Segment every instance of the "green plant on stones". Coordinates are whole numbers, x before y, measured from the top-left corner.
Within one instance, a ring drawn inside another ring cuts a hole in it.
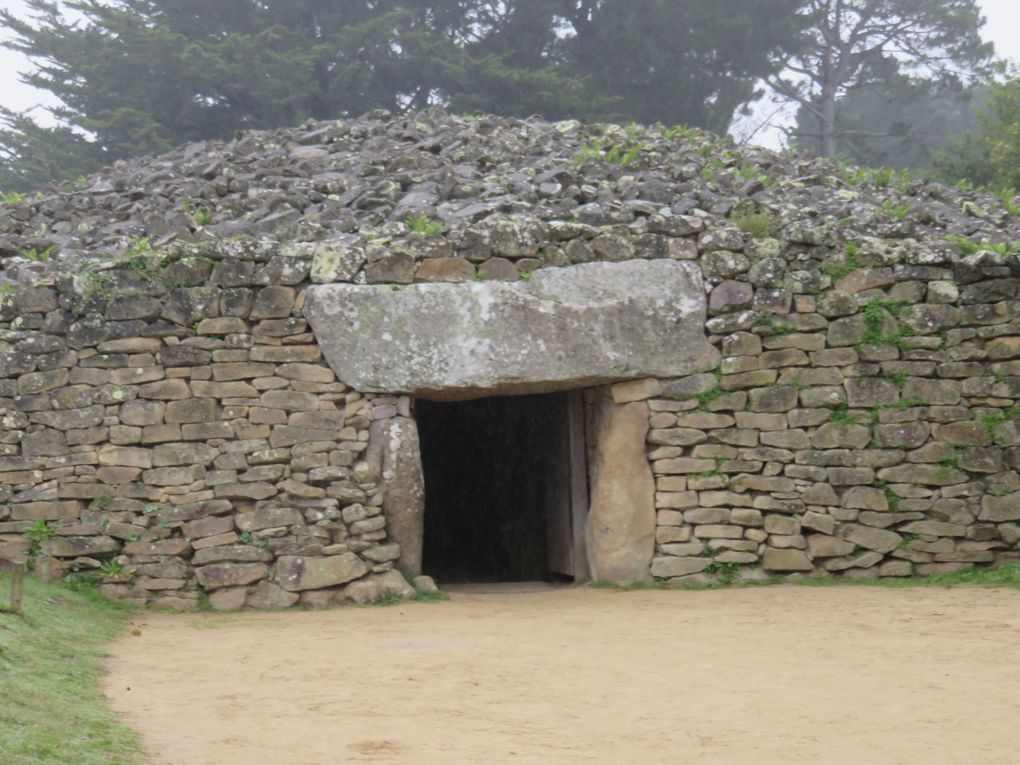
[[[1006,243],[994,243],[984,240],[979,243],[967,237],[956,235],[948,235],[946,239],[956,245],[964,256],[969,256],[981,251],[986,251],[994,253],[1004,257],[1017,247],[1016,243],[1012,246]]]
[[[1018,195],[1016,189],[1012,188],[1005,188],[995,191],[990,191],[991,194],[999,199],[1005,212],[1012,216],[1016,216],[1020,215],[1020,205],[1015,200]]]
[[[704,574],[717,577],[720,584],[727,586],[734,584],[739,578],[740,568],[739,564],[731,562],[720,562],[712,561],[703,571]]]
[[[937,458],[935,463],[940,466],[936,472],[936,477],[940,480],[945,480],[949,478],[954,470],[960,470],[960,458],[954,455],[952,456],[946,456]]]
[[[24,249],[20,252],[20,255],[30,261],[35,262],[45,262],[49,260],[52,254],[56,250],[56,245],[52,245],[43,250],[32,247]]]
[[[661,132],[662,137],[670,141],[678,135],[680,135],[689,140],[693,140],[699,137],[700,131],[696,128],[691,127],[687,125],[675,125],[668,128],[663,128]]]
[[[896,512],[898,511],[901,499],[893,490],[887,487],[883,487],[883,493],[887,501],[890,512]]]
[[[6,305],[7,300],[5,299],[13,297],[17,293],[17,289],[13,283],[9,282],[0,283],[0,306]]]
[[[846,425],[853,425],[859,422],[860,416],[849,412],[847,403],[839,403],[831,409],[828,421],[835,424]]]
[[[640,155],[642,148],[640,144],[634,144],[627,146],[619,144],[615,144],[609,149],[604,158],[607,163],[617,165],[621,167],[627,167],[637,160]]]
[[[598,138],[582,141],[579,153],[572,158],[571,163],[576,166],[581,164],[588,159],[597,160],[602,158],[602,143]]]
[[[641,143],[633,142],[638,133],[634,130],[630,130],[627,135],[633,143],[614,143],[607,146],[600,138],[589,139],[582,142],[579,153],[572,158],[572,164],[576,166],[587,160],[598,160],[622,167],[627,167],[638,159],[643,148]]]
[[[35,560],[41,552],[41,543],[54,539],[55,533],[54,529],[46,520],[39,520],[23,532],[23,536],[30,543],[26,552],[29,559],[30,565],[34,565]]]
[[[717,383],[708,390],[698,394],[695,397],[700,411],[708,411],[711,403],[722,397],[726,393],[721,386],[721,374],[716,372]]]
[[[89,509],[94,512],[102,513],[107,511],[111,507],[114,498],[111,494],[105,493],[93,498],[89,505]]]
[[[885,301],[876,299],[869,302],[864,308],[862,315],[866,329],[860,345],[889,345],[902,350],[904,346],[903,339],[914,334],[911,329],[901,324],[890,334],[886,335],[884,331],[884,326],[889,315],[897,320],[905,304],[903,301]]]
[[[408,217],[405,221],[412,233],[424,238],[428,238],[442,233],[445,227],[442,222],[431,220],[424,212],[418,215]]]
[[[103,301],[109,300],[113,295],[111,284],[110,276],[105,273],[99,272],[91,268],[88,268],[83,271],[83,276],[85,281],[85,285],[82,293],[82,297],[87,300],[94,298]]]
[[[197,226],[205,226],[210,224],[212,220],[212,213],[204,208],[197,206],[193,206],[187,198],[182,198],[182,206],[185,213],[192,221]]]
[[[416,598],[417,602],[424,603],[443,602],[449,600],[449,596],[444,592],[438,591],[416,589],[417,598]]]
[[[721,476],[723,471],[721,469],[727,458],[720,456],[714,456],[710,458],[715,464],[715,468],[697,473],[693,474],[692,477],[699,478],[709,478]]]
[[[524,270],[520,272],[520,279],[526,282],[531,280],[533,273],[530,271]]]
[[[910,213],[912,209],[911,205],[907,203],[901,204],[897,204],[889,200],[882,204],[880,209],[890,218],[894,220],[901,220],[907,217]]]
[[[13,206],[21,204],[29,200],[25,194],[15,191],[10,191],[8,192],[0,192],[0,200],[2,200],[4,204]]]
[[[252,536],[250,532],[242,532],[239,536],[239,540],[242,544],[246,545],[250,545],[252,542]]]
[[[104,576],[117,576],[125,572],[125,568],[122,563],[116,560],[109,560],[101,563],[100,566],[100,570]]]
[[[756,239],[767,239],[773,236],[778,226],[778,219],[767,211],[756,211],[752,205],[745,205],[741,204],[734,208],[730,215],[730,219],[736,226]]]
[[[1020,407],[1008,407],[999,412],[990,413],[981,416],[980,420],[988,436],[994,443],[998,443],[999,439],[996,431],[1001,425],[1014,418],[1020,415]]]
[[[763,315],[757,320],[757,325],[767,328],[775,335],[786,335],[796,333],[797,330],[795,328],[778,323],[773,316]]]
[[[402,602],[401,598],[394,592],[387,590],[382,593],[379,597],[372,602],[372,605],[377,606],[386,607],[400,605]]]
[[[840,279],[861,268],[862,264],[858,260],[855,254],[850,254],[849,251],[851,243],[847,243],[846,247],[848,255],[844,262],[833,262],[825,264],[821,267],[821,271],[835,281]]]
[[[911,543],[915,541],[919,538],[917,534],[909,533],[903,533],[901,541],[897,547],[898,550],[905,550],[909,549]]]

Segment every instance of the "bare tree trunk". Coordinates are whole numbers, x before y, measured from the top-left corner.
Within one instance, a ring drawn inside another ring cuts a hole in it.
[[[821,136],[821,152],[824,157],[835,157],[837,153],[836,114],[835,116],[836,105],[835,90],[827,87],[822,91],[821,102],[820,132]]]

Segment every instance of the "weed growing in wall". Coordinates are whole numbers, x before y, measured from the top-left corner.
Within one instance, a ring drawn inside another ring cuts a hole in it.
[[[430,219],[426,214],[422,213],[418,215],[408,217],[405,221],[412,233],[424,238],[428,238],[439,234],[443,232],[445,227],[442,222]]]

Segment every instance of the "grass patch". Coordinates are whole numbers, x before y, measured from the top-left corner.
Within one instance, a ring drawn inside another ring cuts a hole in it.
[[[766,239],[772,237],[778,227],[778,221],[776,217],[764,211],[757,211],[744,206],[739,206],[731,212],[730,218],[731,222],[743,231],[749,234],[755,239]]]
[[[904,348],[903,339],[914,334],[910,328],[899,323],[899,315],[906,304],[902,301],[894,301],[872,300],[864,308],[862,314],[866,329],[860,345],[889,345],[901,350]],[[889,334],[885,334],[884,329],[886,321],[890,316],[897,321],[897,327]]]
[[[22,615],[0,613],[0,731],[0,762],[23,765],[125,765],[142,762],[134,733],[116,721],[99,688],[104,645],[120,633],[129,607],[106,600],[90,587],[50,583],[27,577]],[[0,574],[0,600],[7,597],[10,576]]]
[[[427,591],[420,589],[416,590],[417,596],[416,601],[422,603],[444,602],[449,600],[449,596],[447,593],[440,591]]]
[[[621,592],[640,590],[666,590],[695,591],[733,588],[738,589],[786,584],[812,587],[863,586],[900,588],[907,587],[937,587],[980,586],[994,588],[1020,589],[1020,564],[1008,563],[995,568],[983,568],[962,572],[936,575],[927,577],[920,576],[861,579],[827,576],[802,577],[791,579],[778,576],[764,579],[746,580],[735,579],[737,569],[732,569],[726,564],[721,564],[717,569],[707,568],[705,572],[718,574],[723,581],[709,582],[689,582],[674,584],[664,581],[620,585],[610,582],[593,582],[588,587]]]
[[[845,425],[853,425],[858,423],[860,418],[857,414],[850,413],[846,403],[839,403],[831,409],[828,421],[836,424]]]
[[[430,219],[424,212],[419,215],[408,217],[405,221],[411,232],[423,238],[428,238],[442,233],[445,229],[444,224],[440,221]]]
[[[838,577],[806,577],[795,580],[790,583],[806,586],[837,586],[841,585],[897,587],[930,587],[981,586],[1000,588],[1020,589],[1020,564],[1001,564],[998,568],[984,568],[955,573],[941,574],[927,577],[915,576],[898,578],[866,579],[849,579]]]
[[[856,256],[856,254],[849,254],[850,245],[847,245],[848,254],[845,262],[831,262],[824,265],[821,268],[822,273],[828,275],[834,282],[863,267]]]

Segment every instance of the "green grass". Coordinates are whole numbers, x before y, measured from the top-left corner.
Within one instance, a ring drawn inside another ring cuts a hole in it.
[[[423,238],[428,238],[442,233],[445,229],[444,224],[440,221],[430,219],[424,212],[419,215],[408,217],[405,221],[411,232]]]
[[[907,587],[939,587],[976,586],[998,588],[1020,589],[1020,563],[1007,563],[995,568],[982,568],[956,573],[942,574],[926,577],[919,576],[860,579],[834,576],[820,576],[793,578],[776,577],[760,580],[742,581],[734,578],[734,573],[728,569],[722,573],[729,582],[696,582],[673,584],[661,581],[620,585],[609,582],[597,582],[590,584],[591,588],[617,591],[652,590],[705,590],[769,586],[785,584],[813,587],[840,586],[865,586],[898,588]]]
[[[828,586],[839,585],[901,587],[933,587],[979,586],[1001,588],[1020,589],[1020,564],[1001,564],[998,568],[983,568],[955,573],[941,574],[927,577],[917,576],[897,578],[867,579],[849,579],[838,577],[805,577],[791,583],[806,586]]]
[[[850,243],[845,246],[849,254],[844,262],[832,262],[824,264],[821,268],[822,272],[827,275],[834,281],[836,281],[863,267],[855,255],[850,253]]]
[[[735,209],[730,216],[731,222],[745,232],[749,234],[755,239],[766,239],[773,236],[778,226],[778,219],[766,211],[756,211],[744,209]]]
[[[0,762],[11,765],[128,765],[142,762],[135,734],[117,721],[107,706],[99,686],[105,644],[120,633],[129,608],[106,600],[90,587],[44,583],[33,577],[26,578],[22,615],[0,613]],[[0,603],[8,603],[9,575],[0,575]]]

